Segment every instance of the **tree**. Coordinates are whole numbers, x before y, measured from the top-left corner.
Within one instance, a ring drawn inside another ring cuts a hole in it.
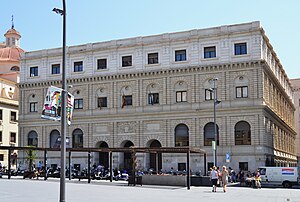
[[[33,147],[29,147],[28,151],[27,149],[26,152],[27,156],[26,159],[27,163],[28,161],[29,171],[34,171],[32,170],[33,166],[33,162],[36,160],[37,156],[37,155],[34,149],[31,148]]]

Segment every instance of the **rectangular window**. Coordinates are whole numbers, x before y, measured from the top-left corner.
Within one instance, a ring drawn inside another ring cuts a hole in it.
[[[214,89],[213,88],[211,89],[205,89],[205,100],[213,100],[214,98]]]
[[[83,70],[83,61],[77,61],[79,62],[74,62],[74,72],[82,72]]]
[[[38,76],[38,67],[36,66],[34,67],[30,67],[30,77],[33,77]]]
[[[213,168],[214,164],[213,162],[208,162],[207,165],[208,170],[210,170],[210,168]]]
[[[60,64],[53,64],[52,67],[52,72],[53,76],[55,74],[60,74]]]
[[[3,112],[1,108],[0,111],[0,120],[3,120]]]
[[[236,98],[247,98],[248,96],[248,86],[239,86],[241,87],[236,87]]]
[[[98,70],[103,69],[107,69],[107,59],[98,59],[97,62],[97,68]]]
[[[176,94],[176,102],[187,102],[187,91],[177,91]]]
[[[16,133],[12,133],[14,132],[10,133],[10,143],[16,143]]]
[[[9,119],[13,122],[17,122],[17,113],[13,111],[11,111],[11,119]]]
[[[238,44],[234,44],[235,54],[236,55],[242,55],[247,54],[247,43],[236,43]]]
[[[151,105],[155,104],[159,104],[159,93],[149,93],[148,96],[148,104],[153,104]]]
[[[158,53],[149,53],[148,56],[148,64],[158,64]]]
[[[107,107],[107,97],[98,97],[98,108]]]
[[[3,140],[2,137],[3,139],[2,135],[2,131],[0,131],[0,142],[1,144]]]
[[[122,59],[122,67],[132,66],[132,56],[123,56]]]
[[[209,47],[204,47],[204,58],[215,58],[216,56],[216,46],[213,46]]]
[[[244,171],[248,171],[248,162],[239,162],[239,170]]]
[[[186,171],[186,163],[178,163],[178,171]]]
[[[83,99],[74,99],[74,109],[83,109]]]
[[[30,105],[30,112],[37,112],[38,110],[38,103],[36,102],[31,102]]]
[[[0,161],[4,161],[4,154],[0,154]]]
[[[125,106],[132,106],[132,95],[126,95],[122,96],[122,108]]]
[[[176,51],[175,52],[175,61],[186,61],[186,50],[178,50]]]

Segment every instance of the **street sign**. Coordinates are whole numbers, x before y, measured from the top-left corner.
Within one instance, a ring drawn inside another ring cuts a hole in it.
[[[216,146],[215,141],[212,141],[212,149],[215,150],[216,150]]]
[[[226,153],[226,162],[229,163],[230,161],[230,154],[228,153]]]

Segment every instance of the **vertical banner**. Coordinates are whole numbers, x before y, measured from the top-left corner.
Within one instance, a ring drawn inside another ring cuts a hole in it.
[[[57,87],[51,86],[50,86],[47,91],[46,97],[45,97],[43,109],[42,113],[41,118],[50,120],[59,121],[61,120],[61,99],[62,89]],[[67,106],[67,122],[70,126],[73,112],[74,99],[74,96],[69,93],[68,92],[66,108]]]

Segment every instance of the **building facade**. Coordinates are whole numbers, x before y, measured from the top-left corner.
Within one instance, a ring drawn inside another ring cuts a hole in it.
[[[214,103],[213,80],[217,77],[216,94],[221,103],[216,106],[216,119],[218,139],[217,144],[217,165],[226,165],[236,169],[253,170],[262,165],[292,165],[296,164],[295,147],[294,107],[292,89],[288,78],[259,22],[249,23],[194,30],[80,45],[67,47],[67,78],[70,91],[75,97],[72,125],[67,129],[71,147],[165,147],[188,146],[204,149],[207,153],[207,168],[213,164],[212,142],[214,138],[214,118],[213,107]],[[19,121],[20,127],[20,145],[25,146],[36,141],[35,147],[53,147],[60,134],[60,123],[40,119],[43,108],[43,100],[49,86],[61,86],[62,49],[58,48],[23,53],[21,67],[21,82],[20,86],[21,100]],[[159,167],[163,170],[177,169],[186,170],[186,155],[163,154],[158,160]],[[148,154],[138,154],[138,168],[145,170],[156,166],[156,158]],[[113,155],[113,167],[127,168],[129,160],[127,153]],[[198,155],[191,155],[191,170],[204,170],[203,158]],[[101,154],[93,154],[93,164],[106,164],[107,155]],[[74,154],[71,164],[85,166],[88,161],[82,159],[80,154]],[[59,158],[49,155],[48,166],[60,164]],[[226,153],[231,157],[226,163]]]
[[[19,32],[15,30],[13,24],[11,28],[4,35],[6,39],[4,43],[0,43],[0,146],[18,146],[18,117],[19,95],[19,91],[17,85],[20,79],[19,73],[20,67],[20,54],[24,51],[19,47],[20,41],[21,36]],[[8,166],[8,151],[0,151],[0,161],[3,166]],[[14,151],[10,154],[12,158],[12,167],[16,167],[17,151]]]
[[[296,131],[298,135],[297,135],[295,143],[296,155],[298,159],[298,166],[300,166],[300,135],[299,137],[300,131],[300,113],[299,109],[300,105],[300,79],[291,79],[292,87],[293,85],[294,97],[294,102],[296,110],[295,113],[295,123]]]

